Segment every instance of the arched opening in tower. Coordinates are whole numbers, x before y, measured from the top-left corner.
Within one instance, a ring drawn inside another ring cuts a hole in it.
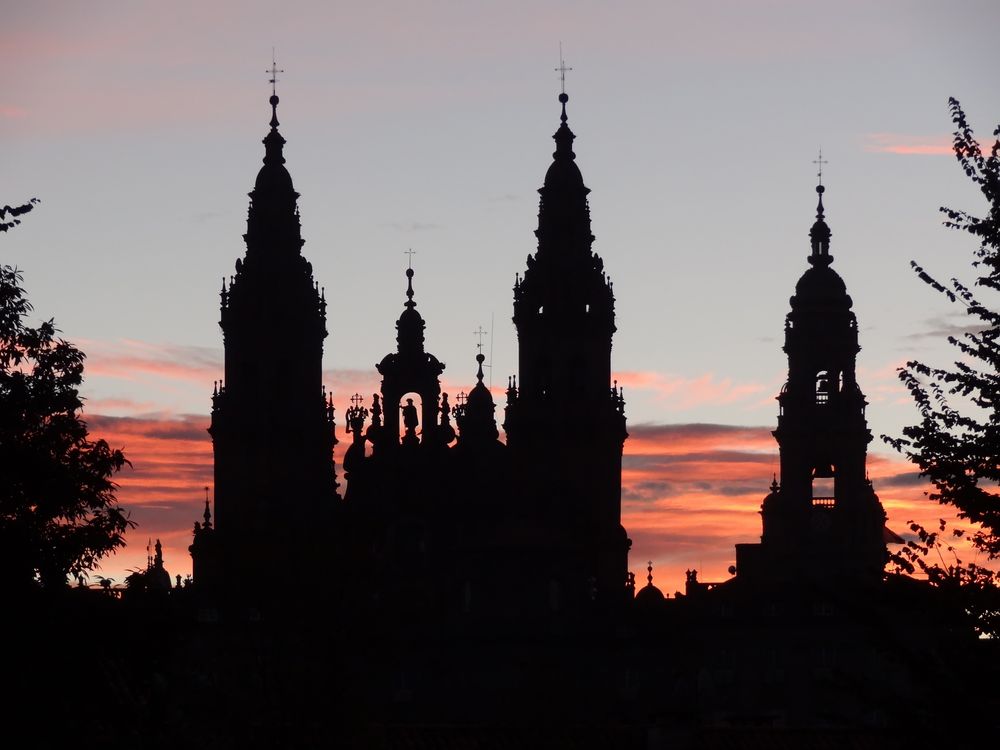
[[[817,506],[832,507],[835,503],[835,468],[830,462],[822,462],[814,468],[812,479],[812,505]]]
[[[400,410],[399,433],[400,442],[404,445],[419,443],[422,432],[421,425],[422,400],[419,394],[415,392],[409,392],[402,396],[398,405]]]
[[[829,403],[830,394],[836,385],[835,381],[829,372],[825,370],[820,370],[816,376],[816,403],[822,405]]]

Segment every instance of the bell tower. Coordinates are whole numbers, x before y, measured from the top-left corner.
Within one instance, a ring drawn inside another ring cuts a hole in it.
[[[546,518],[553,553],[575,563],[559,577],[569,596],[614,601],[626,592],[628,539],[621,525],[621,456],[626,433],[622,392],[611,384],[611,347],[615,326],[614,295],[601,258],[593,252],[588,193],[573,151],[574,133],[569,129],[566,111],[567,94],[561,93],[561,123],[554,137],[557,146],[540,192],[536,253],[527,257],[527,270],[514,284],[514,318],[519,344],[519,383],[509,389],[505,428],[514,462],[531,487],[533,511]]]
[[[844,281],[831,266],[830,244],[831,232],[825,220],[823,201],[824,185],[819,184],[817,217],[810,231],[811,247],[810,266],[798,281],[786,319],[784,350],[788,358],[788,378],[777,399],[779,403],[778,427],[773,433],[780,450],[780,485],[776,480],[762,506],[763,530],[759,553],[771,578],[803,577],[825,579],[879,579],[886,559],[885,513],[866,474],[867,445],[873,439],[865,418],[866,399],[856,380],[856,355],[860,351],[857,320]],[[739,545],[737,571],[752,575],[755,570],[753,545]]]
[[[225,376],[214,391],[210,432],[214,446],[216,495],[215,534],[224,585],[229,589],[263,585],[299,563],[311,547],[308,530],[316,527],[317,514],[330,510],[337,488],[332,452],[335,443],[332,402],[328,400],[321,382],[326,302],[313,278],[311,264],[304,258],[297,198],[283,155],[284,139],[278,131],[277,96],[272,94],[270,130],[264,140],[265,155],[250,198],[244,258],[236,260],[235,273],[221,290],[221,321],[225,350]]]

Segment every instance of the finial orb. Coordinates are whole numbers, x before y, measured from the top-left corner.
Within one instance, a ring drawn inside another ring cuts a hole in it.
[[[822,195],[825,191],[825,186],[821,185],[819,185],[815,188],[817,193]]]
[[[277,95],[272,95],[269,99],[269,103],[273,106],[275,106],[279,103],[279,99]]]
[[[559,95],[558,99],[560,103],[564,104],[568,102],[569,96],[564,92]]]
[[[412,278],[414,274],[413,268],[409,268],[406,270],[406,274],[407,278]]]
[[[485,356],[480,352],[481,353],[477,354],[476,359],[477,363],[482,364],[485,360]]]

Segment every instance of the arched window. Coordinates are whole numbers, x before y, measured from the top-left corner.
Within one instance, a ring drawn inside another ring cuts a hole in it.
[[[422,433],[420,422],[421,418],[422,400],[417,392],[408,392],[401,397],[398,407],[400,411],[399,430],[399,437],[402,443],[416,443],[421,439],[417,436]]]
[[[835,384],[831,381],[831,375],[827,370],[822,370],[817,373],[815,388],[817,404],[825,404],[829,402],[830,394]]]

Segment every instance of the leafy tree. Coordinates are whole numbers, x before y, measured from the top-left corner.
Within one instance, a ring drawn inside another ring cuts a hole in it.
[[[988,155],[984,155],[958,101],[952,98],[949,104],[955,128],[953,147],[958,163],[988,201],[983,219],[961,210],[942,208],[946,227],[970,233],[981,241],[972,264],[978,275],[971,288],[954,277],[946,284],[939,282],[914,262],[910,262],[920,279],[963,309],[969,323],[967,332],[947,339],[961,354],[951,368],[940,368],[910,360],[899,374],[920,410],[921,423],[904,428],[902,438],[884,438],[920,467],[921,475],[929,478],[934,488],[929,497],[957,508],[959,516],[980,526],[970,540],[993,558],[1000,557],[1000,353],[1000,306],[992,295],[1000,291],[1000,126],[992,133],[997,139]],[[982,301],[987,295],[992,303]]]
[[[77,388],[82,382],[84,353],[60,337],[51,319],[34,328],[25,321],[32,308],[24,293],[20,271],[10,266],[0,264],[0,568],[14,586],[64,587],[70,574],[78,576],[94,569],[102,557],[124,545],[124,531],[135,525],[117,503],[112,476],[128,463],[122,451],[111,449],[105,440],[91,440],[81,415],[82,401]],[[14,211],[5,206],[2,219],[31,209]]]
[[[939,604],[943,604],[952,612],[956,613],[979,635],[994,638],[1000,637],[1000,573],[975,563],[963,563],[953,542],[965,537],[966,531],[956,528],[949,532],[945,519],[940,519],[937,528],[930,530],[911,520],[907,523],[915,536],[889,556],[893,574],[912,575],[919,571],[940,594]]]

